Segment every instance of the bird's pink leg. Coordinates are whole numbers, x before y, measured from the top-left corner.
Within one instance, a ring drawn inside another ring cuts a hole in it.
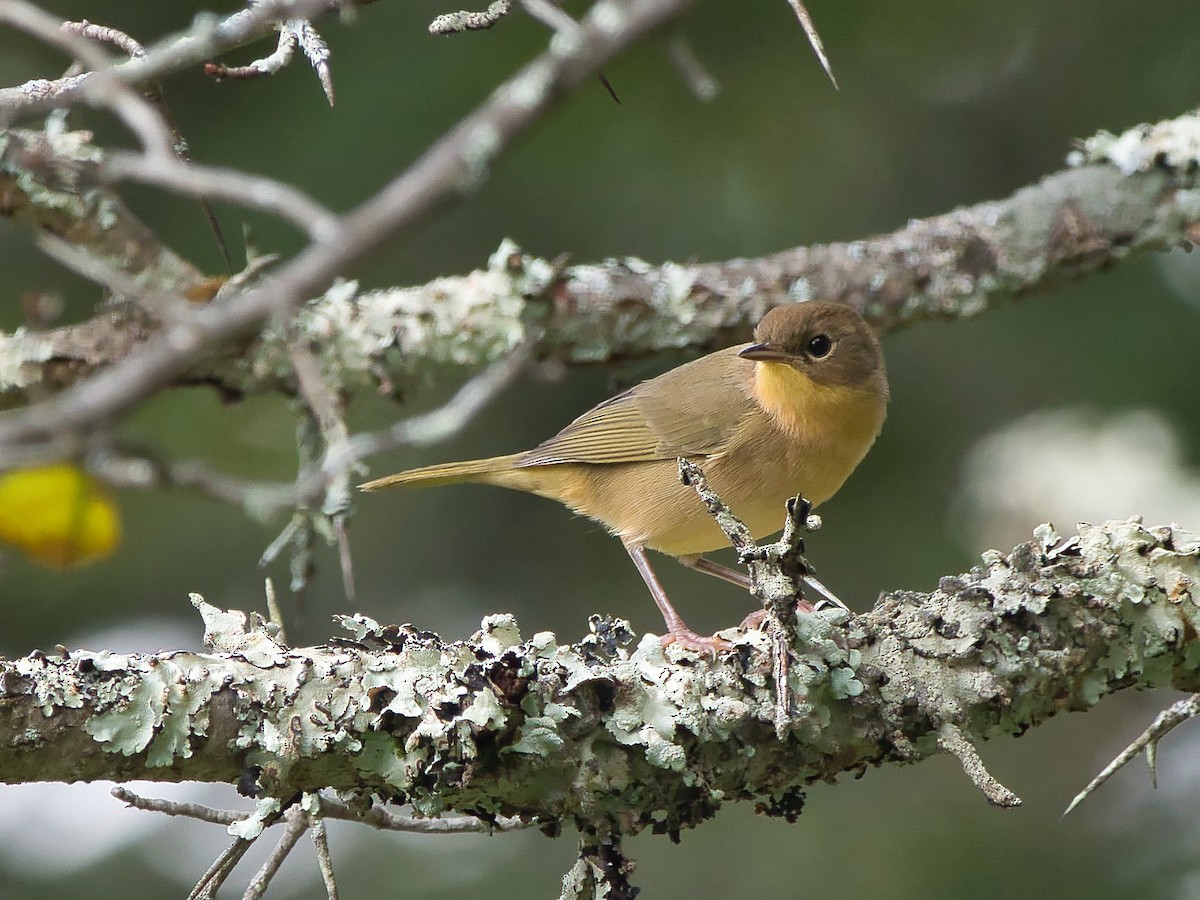
[[[664,619],[668,633],[661,638],[663,644],[678,643],[686,648],[699,652],[707,652],[715,655],[718,651],[732,648],[730,643],[714,636],[704,637],[691,630],[674,608],[652,569],[643,547],[623,541],[625,547],[651,593]]]

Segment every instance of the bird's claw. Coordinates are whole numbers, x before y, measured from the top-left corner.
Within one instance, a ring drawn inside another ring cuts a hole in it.
[[[733,649],[734,645],[728,641],[715,635],[707,637],[698,634],[686,628],[677,628],[660,637],[660,643],[664,647],[674,644],[697,653],[707,653],[715,658],[719,652]]]

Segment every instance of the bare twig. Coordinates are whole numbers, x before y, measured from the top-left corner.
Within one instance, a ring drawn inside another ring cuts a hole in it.
[[[126,441],[106,441],[88,457],[89,469],[100,479],[116,487],[145,489],[175,487],[238,506],[254,519],[263,521],[276,514],[320,501],[332,480],[346,477],[359,462],[375,454],[406,446],[423,447],[449,440],[469,424],[481,410],[511,384],[524,367],[533,348],[525,344],[515,352],[493,364],[463,385],[442,407],[401,421],[382,432],[355,435],[327,448],[320,466],[300,473],[296,482],[261,482],[220,472],[201,460],[170,461],[147,445]],[[272,560],[294,537],[294,520],[264,555],[264,563]]]
[[[131,58],[136,58],[144,56],[145,50],[144,46],[129,35],[115,28],[107,26],[101,26],[84,20],[77,22],[64,22],[60,27],[64,30],[93,41],[112,44],[120,49]]]
[[[314,815],[309,815],[310,832],[316,853],[316,857],[323,884],[326,890],[327,900],[338,900],[338,891],[333,869],[332,860],[325,823],[323,819]]]
[[[243,895],[244,900],[259,900],[265,893],[277,871],[295,847],[309,826],[308,817],[299,806],[293,806],[284,815],[285,824],[282,834],[266,860],[252,878]]]
[[[360,207],[343,217],[337,238],[312,245],[269,280],[230,303],[199,309],[188,321],[176,323],[129,358],[45,402],[10,416],[0,427],[0,445],[52,442],[64,430],[81,430],[121,416],[226,342],[253,334],[269,316],[288,312],[331,281],[336,273],[383,241],[407,230],[431,212],[470,189],[515,136],[539,118],[555,99],[593,75],[625,46],[681,11],[689,0],[633,0],[618,7],[601,0],[581,23],[581,39],[569,48],[545,52],[494,93],[490,99],[432,147],[421,160]]]
[[[222,810],[196,803],[144,797],[123,786],[118,785],[110,791],[113,797],[136,809],[195,819],[209,823],[227,826],[244,818],[246,814],[244,811]]]
[[[689,41],[681,34],[676,33],[672,35],[667,44],[667,53],[670,60],[696,98],[704,102],[713,100],[720,93],[720,85],[696,55]]]
[[[238,837],[234,840],[214,861],[201,877],[188,895],[187,900],[215,900],[217,892],[255,841]]]
[[[512,5],[511,0],[494,0],[485,11],[477,12],[464,10],[437,16],[427,28],[431,34],[440,35],[460,33],[467,31],[489,29],[511,12]]]
[[[561,34],[577,37],[579,32],[579,26],[577,22],[552,0],[517,0],[526,13],[549,29]]]
[[[294,186],[263,176],[183,160],[178,157],[113,151],[106,155],[97,172],[101,180],[126,180],[163,187],[182,195],[211,200],[219,200],[278,216],[293,224],[316,243],[337,234],[338,218],[333,212]]]
[[[173,143],[171,130],[155,106],[128,85],[119,81],[97,82],[84,73],[68,79],[83,100],[111,109],[137,137],[146,152],[170,156],[173,152]],[[63,29],[61,20],[24,0],[0,0],[0,24],[8,23],[71,55],[92,71],[109,69],[109,59],[93,42],[73,28]],[[12,107],[11,98],[5,103],[6,91],[0,89],[0,113],[7,106]],[[138,64],[144,55],[137,55],[121,65]],[[0,114],[0,128],[8,124],[5,117]]]
[[[297,502],[297,485],[293,482],[264,482],[243,478],[216,470],[203,460],[170,461],[151,447],[126,441],[115,441],[104,444],[88,456],[88,469],[99,478],[114,487],[142,489],[177,488],[239,507],[254,520],[263,521],[283,511],[294,509]]]
[[[110,90],[113,84],[137,85],[151,82],[165,75],[202,62],[217,54],[260,38],[270,33],[281,19],[308,18],[339,8],[343,0],[261,0],[246,8],[215,21],[208,17],[201,17],[187,30],[164,38],[147,48],[144,55],[104,69],[54,81],[40,79],[12,88],[0,89],[0,113],[35,112],[74,103],[88,91],[104,92]],[[0,0],[0,22],[18,8],[33,8],[21,0]]]
[[[947,722],[942,724],[938,730],[938,747],[955,756],[961,764],[965,773],[991,804],[1004,808],[1011,808],[1021,805],[1020,798],[994,778],[986,768],[974,745],[966,736],[958,726]]]

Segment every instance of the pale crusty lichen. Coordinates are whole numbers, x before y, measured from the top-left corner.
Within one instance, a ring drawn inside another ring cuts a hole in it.
[[[269,327],[253,355],[235,365],[241,372],[222,377],[228,383],[244,382],[249,390],[254,384],[288,382],[293,374],[286,341],[300,339],[313,348],[327,383],[334,391],[374,386],[381,377],[402,382],[419,374],[431,363],[476,366],[501,358],[529,339],[538,329],[539,310],[528,301],[544,291],[555,275],[550,263],[525,255],[507,239],[488,260],[487,268],[459,277],[443,277],[418,287],[363,291],[356,281],[339,279],[319,297],[306,304],[284,331]]]
[[[1103,131],[1081,142],[1080,148],[1068,154],[1067,164],[1076,167],[1091,163],[1111,163],[1127,176],[1157,168],[1181,174],[1193,174],[1200,170],[1200,114],[1190,112],[1180,117],[1151,124],[1141,124],[1116,135]]]
[[[453,809],[479,814],[526,815],[596,827],[672,832],[710,817],[727,800],[754,798],[769,812],[794,817],[805,784],[891,761],[912,761],[947,747],[947,733],[975,739],[1022,731],[1059,711],[1088,708],[1106,693],[1128,687],[1200,688],[1200,539],[1176,527],[1150,529],[1135,520],[1083,527],[1068,540],[1047,526],[1009,555],[991,553],[971,572],[943,579],[935,592],[887,594],[871,613],[850,618],[841,612],[801,617],[791,674],[793,720],[777,740],[769,638],[760,632],[727,631],[736,648],[715,660],[661,645],[652,635],[634,643],[626,624],[593,618],[590,636],[567,647],[545,632],[524,641],[510,615],[489,616],[470,641],[448,642],[408,626],[384,626],[362,615],[341,618],[345,636],[318,647],[289,648],[258,618],[218,610],[197,599],[212,652],[126,656],[86,651],[0,662],[0,778],[195,777],[232,781],[252,775],[264,804],[250,831],[279,812],[269,801],[326,788],[410,804],[423,816]],[[54,727],[72,716],[82,728]]]
[[[15,390],[23,390],[40,380],[39,365],[53,357],[53,347],[50,342],[24,329],[17,329],[12,335],[0,334],[0,394]]]

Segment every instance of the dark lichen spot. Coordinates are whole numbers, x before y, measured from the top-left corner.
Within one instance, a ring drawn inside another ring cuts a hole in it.
[[[498,663],[490,668],[487,673],[488,680],[495,689],[502,703],[511,706],[517,706],[526,693],[530,679],[526,676],[520,675],[521,660],[514,651],[508,651]]]
[[[957,270],[974,278],[995,272],[997,265],[997,258],[986,240],[977,235],[973,235],[965,244],[958,258],[956,266]]]
[[[778,797],[772,797],[767,801],[756,804],[755,812],[762,815],[784,818],[789,824],[794,824],[801,815],[806,798],[804,791],[798,788],[790,788]]]
[[[603,713],[611,712],[614,707],[616,698],[616,685],[608,681],[597,681],[590,684],[596,701],[597,708]]]
[[[261,767],[257,765],[251,765],[243,768],[240,773],[236,784],[236,788],[239,794],[251,798],[256,798],[258,791],[258,780],[261,775],[262,771]]]
[[[369,689],[367,692],[369,703],[368,707],[370,711],[378,713],[387,708],[392,701],[397,696],[397,692],[389,686],[383,685]]]

